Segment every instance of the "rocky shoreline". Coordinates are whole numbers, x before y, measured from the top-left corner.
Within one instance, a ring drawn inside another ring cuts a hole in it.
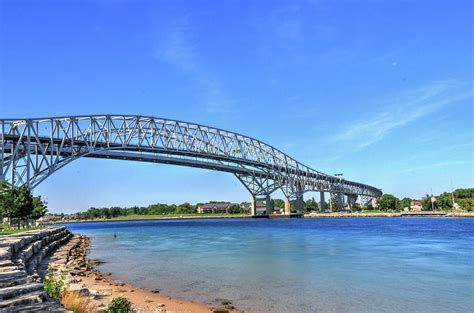
[[[99,311],[105,309],[115,297],[124,297],[130,300],[134,305],[134,311],[139,312],[217,312],[221,313],[233,311],[231,305],[226,308],[211,308],[204,304],[189,301],[162,295],[158,290],[152,291],[147,291],[113,279],[111,273],[104,274],[95,268],[98,262],[87,258],[89,247],[89,238],[83,235],[74,234],[67,244],[61,247],[50,256],[49,264],[57,275],[62,275],[68,291],[72,292],[86,299],[89,304],[88,307],[90,312]]]
[[[193,312],[202,313],[207,312],[224,313],[236,311],[229,300],[217,308],[210,307],[204,304],[167,296],[160,294],[159,290],[147,291],[113,279],[111,273],[103,274],[95,268],[98,262],[87,258],[89,247],[89,238],[83,235],[71,234],[66,228],[62,227],[51,227],[0,237],[0,313],[7,312],[86,312],[91,313],[104,311],[114,298],[121,297],[127,298],[133,305],[134,312]],[[61,303],[49,296],[50,292],[45,290],[55,284],[60,285]],[[82,307],[79,311],[77,306]]]
[[[80,297],[84,298],[88,303],[88,312],[97,312],[103,310],[109,305],[113,298],[120,297],[125,297],[133,303],[135,312],[211,312],[211,308],[209,308],[205,305],[188,301],[164,296],[155,291],[155,292],[143,290],[116,280],[112,279],[111,273],[104,274],[94,268],[96,262],[87,258],[87,254],[89,249],[89,238],[83,235],[74,234],[69,242],[52,254],[48,264],[54,269],[55,275],[59,276],[63,279],[68,291],[73,293]]]

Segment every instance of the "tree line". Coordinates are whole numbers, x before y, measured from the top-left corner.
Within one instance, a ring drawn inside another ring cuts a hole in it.
[[[446,192],[434,197],[432,202],[432,196],[427,194],[421,200],[422,210],[448,210],[457,209],[470,212],[474,210],[474,188],[460,188],[451,193],[452,192]],[[377,200],[377,209],[384,211],[389,211],[402,210],[407,207],[410,207],[410,202],[414,199],[406,198],[400,199],[390,194],[385,194]]]
[[[193,214],[197,213],[197,209],[202,203],[195,204],[195,205],[186,202],[178,205],[174,204],[161,204],[163,203],[152,204],[148,206],[136,206],[125,208],[115,206],[108,208],[98,208],[92,207],[85,211],[79,212],[75,214],[75,218],[83,220],[96,219],[105,219],[114,218],[119,216],[140,215],[159,215],[182,214]],[[238,213],[243,213],[243,210],[240,205],[236,204],[229,207],[229,213],[237,214]],[[221,202],[213,201],[209,203],[223,203]]]
[[[4,182],[0,182],[0,217],[8,219],[8,227],[12,227],[12,222],[15,221],[18,228],[26,225],[27,220],[36,220],[43,216],[47,213],[47,208],[39,196],[33,196],[29,188],[25,186],[17,188],[11,187]]]
[[[100,208],[92,207],[87,210],[76,213],[71,216],[67,216],[68,219],[74,219],[87,220],[116,218],[120,216],[141,215],[151,215],[196,214],[199,206],[204,203],[192,204],[186,202],[181,204],[164,204],[160,203],[143,206],[121,207],[117,206]],[[453,197],[462,210],[469,211],[473,210],[474,206],[474,188],[466,189],[457,189],[453,194],[445,192],[437,196],[437,200],[433,207],[436,210],[449,210],[453,208],[452,201]],[[377,206],[375,207],[370,204],[366,206],[355,204],[351,207],[353,211],[369,210],[392,211],[400,211],[409,206],[413,199],[407,198],[400,199],[390,194],[385,194],[377,200]],[[306,213],[319,210],[320,203],[313,198],[309,198],[304,203],[304,208]],[[245,213],[243,202],[242,204],[234,204],[229,207],[229,213],[234,214],[241,214]],[[332,202],[333,210],[336,210],[337,202],[337,198],[334,193],[332,196],[325,204],[326,209],[329,210]],[[271,199],[271,206],[274,208],[284,208],[285,202],[283,199]],[[421,201],[423,206],[423,210],[431,210],[431,205],[430,196],[426,196]],[[231,204],[230,202],[214,201],[208,203],[226,203]],[[291,210],[295,210],[294,203],[291,203]],[[62,218],[65,214],[59,214]]]

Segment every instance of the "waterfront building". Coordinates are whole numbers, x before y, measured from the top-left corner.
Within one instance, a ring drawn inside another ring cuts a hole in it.
[[[410,210],[413,211],[421,211],[422,209],[422,204],[420,200],[414,200],[410,202]]]
[[[227,214],[231,212],[230,211],[231,207],[239,205],[235,203],[206,203],[208,204],[203,204],[198,206],[197,211],[198,214],[206,214],[225,213]]]

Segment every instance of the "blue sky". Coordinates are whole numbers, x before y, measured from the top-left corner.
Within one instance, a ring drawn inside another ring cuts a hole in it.
[[[398,196],[420,197],[428,192],[438,193],[453,188],[473,186],[473,102],[473,6],[471,1],[113,1],[5,1],[0,1],[0,117],[30,117],[102,113],[151,115],[200,123],[250,135],[278,148],[311,167],[330,174],[343,173],[346,178],[374,185]],[[50,211],[73,212],[93,206],[148,204],[159,202],[195,202],[213,200],[246,201],[249,197],[243,186],[230,174],[181,167],[132,162],[83,159],[73,162],[47,179],[35,192],[48,195]]]

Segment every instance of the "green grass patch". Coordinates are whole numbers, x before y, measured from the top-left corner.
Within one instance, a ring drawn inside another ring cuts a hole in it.
[[[7,235],[16,234],[31,230],[36,230],[42,228],[40,227],[30,227],[32,228],[27,228],[13,229],[1,230],[0,232],[0,236],[3,235]]]

